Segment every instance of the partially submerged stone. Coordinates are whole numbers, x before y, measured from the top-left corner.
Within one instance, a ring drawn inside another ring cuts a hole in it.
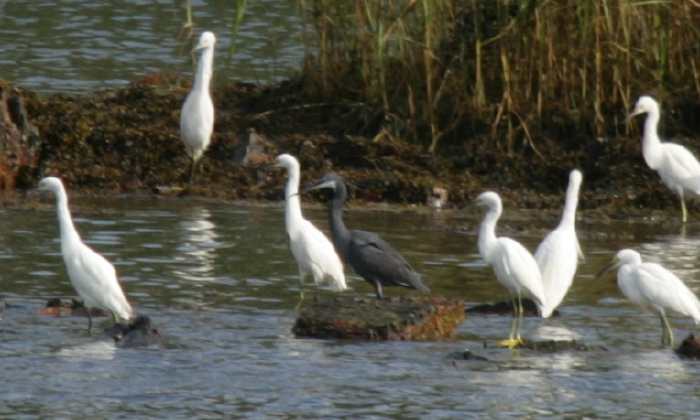
[[[685,338],[679,347],[675,349],[675,353],[681,357],[688,359],[695,360],[700,360],[700,338],[696,337],[691,333],[687,338]]]
[[[478,355],[473,353],[470,349],[464,349],[463,351],[459,353],[461,359],[475,361],[490,361],[490,360],[483,356]]]
[[[515,348],[533,350],[549,353],[568,350],[580,351],[607,350],[604,346],[590,346],[575,340],[554,340],[534,341],[525,339]]]
[[[433,341],[454,339],[458,328],[464,318],[464,301],[424,296],[390,298],[386,300],[360,299],[349,297],[337,297],[330,301],[317,302],[303,308],[300,312],[293,329],[294,334],[299,337],[330,339],[379,340]]]
[[[132,348],[145,347],[153,345],[157,345],[161,343],[163,338],[159,330],[153,326],[149,317],[144,315],[140,315],[130,321],[117,324],[108,329],[106,329],[102,336],[102,339],[113,339],[117,347],[124,348]]]
[[[496,314],[501,315],[513,315],[513,302],[509,300],[492,303],[481,304],[466,309],[466,313]],[[531,317],[536,317],[540,316],[538,307],[530,298],[523,298],[522,303],[524,311],[524,316]],[[559,312],[556,309],[551,316],[555,317],[561,316]]]

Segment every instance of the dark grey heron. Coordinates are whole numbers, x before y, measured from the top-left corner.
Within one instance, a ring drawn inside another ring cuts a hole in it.
[[[391,245],[374,233],[360,230],[349,230],[345,227],[342,217],[342,209],[347,197],[347,190],[345,182],[341,176],[334,173],[325,175],[313,184],[303,189],[303,191],[324,188],[330,188],[335,192],[329,206],[329,221],[334,245],[344,262],[352,267],[354,271],[374,286],[377,298],[383,299],[382,286],[400,286],[419,290],[425,294],[430,294],[429,288],[422,283],[420,276]]]

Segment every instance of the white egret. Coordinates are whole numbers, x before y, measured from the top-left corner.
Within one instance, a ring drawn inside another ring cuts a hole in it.
[[[597,277],[601,277],[606,273],[616,268],[618,269],[617,280],[619,288],[629,301],[640,307],[654,311],[660,316],[662,327],[662,345],[673,346],[673,332],[666,316],[666,311],[672,311],[693,318],[696,324],[700,323],[700,301],[697,297],[679,278],[658,263],[643,262],[639,253],[630,249],[621,249],[616,255],[612,263],[601,271]]]
[[[687,222],[687,211],[685,201],[685,194],[695,196],[700,195],[700,163],[694,155],[688,149],[681,145],[673,143],[660,141],[657,130],[660,114],[659,104],[649,96],[640,96],[633,110],[627,118],[628,121],[635,116],[643,113],[647,113],[643,135],[642,150],[645,161],[650,168],[657,171],[662,180],[668,187],[679,195],[681,202],[683,223]]]
[[[189,182],[191,184],[193,179],[196,166],[210,142],[214,124],[214,107],[210,92],[210,84],[213,72],[214,47],[217,39],[213,33],[208,31],[201,34],[198,43],[191,52],[202,51],[194,79],[194,83],[191,91],[183,104],[180,117],[180,125],[181,137],[187,153],[191,159]]]
[[[540,271],[536,261],[530,252],[518,242],[506,237],[497,237],[495,229],[502,212],[502,203],[498,193],[488,191],[479,195],[476,200],[476,205],[485,206],[488,210],[483,220],[479,231],[478,242],[479,252],[487,264],[491,265],[497,277],[498,281],[508,289],[512,297],[514,310],[509,337],[498,344],[513,348],[521,343],[520,331],[522,323],[523,311],[521,299],[525,295],[533,299],[539,307],[546,305],[546,298],[542,283]]]
[[[289,236],[292,253],[298,264],[300,281],[300,301],[304,299],[304,279],[311,274],[315,282],[318,293],[319,284],[326,282],[336,291],[341,291],[347,289],[343,265],[330,240],[308,220],[304,219],[302,214],[299,195],[300,165],[296,158],[288,154],[282,154],[277,157],[273,166],[286,168],[288,172],[288,180],[285,187],[285,222],[286,230]]]
[[[57,199],[57,212],[60,228],[61,251],[70,281],[76,291],[83,301],[83,305],[87,308],[89,324],[88,329],[90,333],[92,326],[92,319],[90,315],[90,308],[97,307],[109,310],[113,316],[115,323],[119,323],[121,319],[126,320],[132,317],[132,309],[117,278],[114,266],[101,255],[97,253],[84,243],[74,226],[68,206],[68,199],[64,186],[60,179],[53,177],[42,178],[37,189],[52,191]]]
[[[325,175],[313,184],[305,188],[304,191],[322,188],[328,188],[333,189],[334,195],[329,206],[329,220],[334,245],[344,262],[352,267],[361,277],[374,286],[377,298],[383,299],[382,286],[400,286],[419,290],[426,295],[430,293],[429,288],[422,283],[421,277],[405,260],[399,253],[384,240],[374,233],[360,230],[349,230],[345,227],[342,217],[342,208],[347,198],[347,191],[345,183],[342,177],[334,173]]]
[[[582,180],[582,173],[573,169],[570,173],[564,208],[560,222],[556,229],[549,233],[539,245],[535,253],[535,258],[540,269],[544,291],[546,296],[546,305],[540,307],[541,317],[549,318],[558,305],[562,302],[571,285],[577,269],[579,258],[583,260],[583,255],[576,235],[575,222],[579,191]]]

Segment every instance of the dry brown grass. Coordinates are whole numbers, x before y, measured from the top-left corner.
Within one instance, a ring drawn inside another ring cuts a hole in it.
[[[690,1],[519,0],[300,0],[308,54],[304,73],[310,90],[321,99],[341,98],[366,104],[363,116],[367,128],[423,143],[429,151],[435,151],[441,141],[459,142],[471,136],[488,134],[493,148],[510,153],[528,151],[541,155],[545,145],[550,148],[558,135],[573,132],[589,136],[612,135],[625,128],[619,121],[640,93],[651,92],[663,101],[673,95],[696,101],[700,92],[700,33],[700,8]]]

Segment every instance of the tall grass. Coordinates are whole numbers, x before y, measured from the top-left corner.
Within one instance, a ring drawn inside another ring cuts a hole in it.
[[[700,96],[700,10],[688,1],[527,0],[300,0],[308,53],[306,69],[310,88],[321,98],[344,98],[369,104],[363,115],[367,128],[379,126],[391,130],[391,134],[423,143],[429,151],[435,151],[442,142],[457,142],[474,135],[491,137],[491,146],[508,153],[531,152],[542,155],[545,146],[574,141],[570,132],[601,136],[615,134],[622,126],[618,121],[640,93],[652,92],[661,100],[677,94],[696,101]]]
[[[231,23],[231,35],[230,46],[226,58],[225,67],[224,65],[226,77],[233,67],[233,60],[237,45],[239,31],[244,19],[247,6],[247,0],[234,0],[233,13]]]

